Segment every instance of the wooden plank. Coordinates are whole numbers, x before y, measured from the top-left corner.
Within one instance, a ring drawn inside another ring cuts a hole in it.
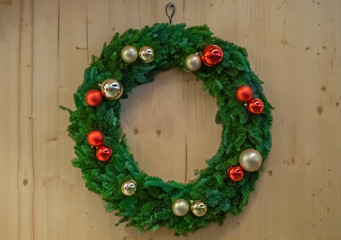
[[[18,198],[19,234],[18,239],[33,239],[35,235],[34,230],[35,219],[34,216],[34,202],[35,180],[33,142],[33,101],[32,103],[33,93],[32,89],[33,85],[33,5],[33,1],[23,1],[17,4],[20,15],[20,24],[19,55],[19,76],[18,88],[19,94],[18,117],[19,124],[18,126],[19,134],[18,171],[17,175],[18,181],[18,188],[19,194]],[[17,11],[17,9],[12,10]]]
[[[19,153],[19,133],[18,129],[19,125],[19,93],[18,89],[19,83],[19,47],[20,37],[19,33],[20,25],[20,5],[19,1],[0,1],[0,8],[0,71],[1,75],[0,78],[1,82],[0,95],[1,107],[0,105],[1,115],[0,133],[2,137],[0,139],[0,160],[1,166],[0,182],[3,193],[0,198],[0,233],[1,239],[19,239],[19,193],[18,189],[22,183],[18,180]]]
[[[35,234],[37,239],[66,239],[64,232],[68,225],[64,220],[64,205],[68,203],[64,201],[63,196],[69,192],[71,187],[70,180],[66,178],[62,167],[63,161],[60,160],[60,153],[63,151],[58,151],[58,90],[59,44],[59,28],[58,24],[59,20],[59,1],[45,1],[35,0],[33,8],[34,14],[34,30],[33,34],[34,40],[33,49],[34,79],[32,86],[33,95],[34,135],[34,143],[35,175],[36,179],[34,208],[35,224]]]
[[[82,80],[84,68],[87,66],[90,58],[88,46],[88,37],[87,26],[88,22],[87,13],[88,5],[87,1],[73,1],[61,0],[59,4],[59,27],[58,31],[59,37],[59,50],[58,89],[58,105],[62,105],[70,108],[74,108],[73,101],[73,94]],[[72,147],[74,144],[68,135],[66,129],[69,123],[68,112],[58,111],[58,139],[59,143],[58,148],[62,162],[58,167],[58,171],[62,173],[69,185],[65,188],[62,201],[64,202],[63,209],[63,219],[69,219],[65,222],[62,239],[91,239],[91,227],[88,217],[91,195],[87,192],[79,170],[72,167],[71,160],[75,156]]]

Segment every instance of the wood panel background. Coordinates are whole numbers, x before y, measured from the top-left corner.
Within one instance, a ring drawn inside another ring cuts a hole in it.
[[[98,196],[86,190],[79,170],[72,167],[70,160],[74,157],[72,140],[67,136],[68,114],[58,109],[58,104],[74,108],[72,94],[81,83],[84,69],[89,63],[93,54],[98,55],[105,41],[109,41],[115,32],[122,32],[131,27],[138,28],[158,22],[168,22],[164,10],[167,0],[0,0],[0,110],[1,114],[0,129],[0,184],[2,193],[0,199],[0,240],[54,240],[99,239],[144,240],[175,239],[172,231],[161,229],[153,233],[139,234],[134,228],[114,227],[118,219],[111,214],[106,214]],[[174,0],[176,8],[174,23],[186,22],[188,26],[207,24],[217,36],[247,48],[252,68],[264,82],[264,91],[274,107],[273,147],[265,165],[265,170],[257,184],[257,190],[251,194],[249,204],[240,215],[228,218],[222,227],[212,225],[186,238],[195,240],[249,239],[255,240],[288,239],[292,240],[341,239],[341,67],[341,1],[337,0]],[[184,182],[192,179],[194,170],[205,167],[205,159],[213,155],[219,146],[221,128],[213,123],[217,108],[215,100],[201,90],[202,85],[190,74],[173,70],[159,75],[155,82],[135,89],[129,99],[124,101],[122,121],[132,151],[143,169],[152,175]]]

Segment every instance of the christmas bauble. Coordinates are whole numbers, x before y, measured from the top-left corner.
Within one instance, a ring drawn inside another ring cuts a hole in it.
[[[245,149],[241,154],[239,158],[239,163],[244,170],[249,172],[253,172],[258,170],[262,164],[262,157],[258,151],[254,149]]]
[[[244,173],[243,169],[239,166],[232,166],[228,169],[227,173],[231,180],[235,181],[239,181],[243,179]]]
[[[199,70],[202,64],[201,57],[196,54],[190,54],[192,55],[188,55],[185,60],[185,66],[188,71],[195,71]]]
[[[194,202],[191,205],[191,210],[194,215],[198,217],[204,216],[205,215],[207,211],[207,207],[206,204],[198,200]]]
[[[123,88],[122,84],[118,81],[114,79],[106,79],[101,85],[101,92],[104,97],[110,100],[115,100],[121,97],[121,96],[123,92]]]
[[[102,145],[98,147],[96,151],[96,156],[98,160],[102,161],[106,161],[110,159],[112,155],[112,150],[108,147]]]
[[[122,193],[126,196],[130,196],[134,194],[136,191],[137,184],[136,183],[134,180],[130,180],[122,184],[121,189]]]
[[[249,112],[250,110],[250,112],[255,114],[259,114],[263,111],[264,107],[263,103],[260,99],[254,98],[255,99],[251,99],[247,104],[247,108]]]
[[[179,199],[175,201],[174,201],[172,206],[172,210],[175,215],[178,216],[183,216],[187,214],[189,210],[189,205],[187,201],[183,199]]]
[[[152,62],[154,59],[154,52],[152,48],[147,46],[145,46],[141,48],[139,52],[139,56],[141,60],[142,60],[146,63]]]
[[[236,98],[240,101],[245,102],[249,102],[247,101],[251,100],[253,93],[252,89],[249,86],[245,85],[240,87],[237,89],[236,95]]]
[[[208,45],[204,50],[201,57],[203,62],[206,66],[210,67],[214,66],[218,64],[222,61],[223,57],[223,52],[221,48],[219,46],[215,45]]]
[[[101,104],[102,100],[102,96],[100,92],[101,91],[96,90],[92,89],[94,90],[89,90],[86,94],[86,101],[88,105],[93,106],[99,106],[97,105]]]
[[[123,48],[121,52],[121,57],[124,62],[128,63],[132,63],[136,60],[138,56],[138,52],[136,48],[132,46],[127,46]]]
[[[104,136],[102,132],[101,134],[101,132],[97,130],[92,130],[94,131],[89,132],[87,138],[89,144],[93,146],[98,146],[102,145],[102,144],[104,140]]]

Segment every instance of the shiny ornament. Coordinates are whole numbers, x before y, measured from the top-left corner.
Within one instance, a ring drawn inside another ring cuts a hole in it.
[[[134,180],[130,180],[122,184],[121,189],[122,193],[126,196],[130,196],[134,194],[136,191],[137,184],[136,183]]]
[[[231,180],[235,181],[236,182],[242,180],[244,175],[244,170],[239,166],[232,166],[228,169],[227,173]]]
[[[184,216],[188,213],[189,209],[189,205],[187,201],[183,199],[179,199],[175,201],[174,201],[172,206],[172,210],[175,215],[178,216]]]
[[[201,57],[196,54],[190,54],[192,55],[188,55],[185,60],[185,66],[188,71],[195,71],[199,70],[202,64]]]
[[[102,145],[102,144],[104,140],[104,136],[102,132],[101,134],[101,132],[97,130],[92,130],[94,131],[89,132],[87,138],[89,144],[93,146],[98,146]]]
[[[101,145],[103,146],[99,146],[96,151],[96,156],[98,160],[102,161],[106,161],[110,159],[112,155],[112,150],[108,147]]]
[[[263,103],[260,99],[254,98],[255,99],[251,99],[247,104],[247,107],[248,111],[255,114],[259,114],[263,111],[264,107]]]
[[[206,66],[210,67],[214,66],[218,64],[222,61],[223,57],[223,52],[221,48],[219,46],[215,45],[208,45],[204,50],[201,57],[202,61]]]
[[[245,149],[241,154],[239,158],[239,163],[244,170],[249,172],[253,172],[258,170],[262,164],[262,157],[258,151],[254,149]]]
[[[104,97],[110,100],[115,100],[121,97],[121,96],[123,92],[123,88],[122,84],[118,81],[114,79],[106,79],[101,85],[101,92]]]
[[[251,88],[249,86],[245,85],[240,87],[237,89],[236,95],[236,98],[240,101],[245,102],[249,102],[247,101],[251,100],[252,96],[253,96],[253,92]]]
[[[93,106],[94,107],[99,105],[100,103],[101,105],[102,100],[102,96],[100,92],[101,91],[95,90],[89,90],[86,94],[86,101],[89,106]]]
[[[152,48],[147,46],[142,47],[139,51],[139,55],[140,59],[144,61],[146,63],[152,62],[154,59],[154,52]]]
[[[198,200],[194,202],[191,205],[191,210],[194,215],[198,217],[204,216],[206,214],[207,210],[207,205],[202,202]]]
[[[127,63],[131,63],[135,62],[138,56],[138,52],[136,48],[132,46],[127,46],[123,48],[121,52],[121,57],[123,61]]]

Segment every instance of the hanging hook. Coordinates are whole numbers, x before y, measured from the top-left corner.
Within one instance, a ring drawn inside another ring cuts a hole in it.
[[[169,19],[169,24],[172,24],[172,19],[175,13],[175,5],[171,2],[169,2],[166,7],[165,10],[166,14]],[[168,10],[171,9],[172,11],[170,15],[169,16]]]

